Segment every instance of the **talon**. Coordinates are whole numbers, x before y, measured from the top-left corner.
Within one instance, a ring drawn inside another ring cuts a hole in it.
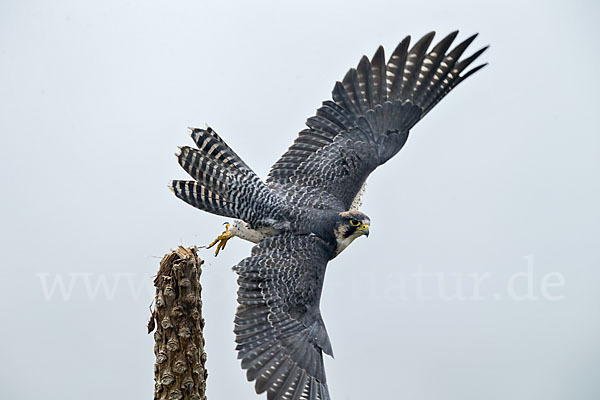
[[[217,245],[215,252],[215,256],[219,255],[220,250],[224,249],[227,243],[227,241],[233,237],[233,235],[229,230],[229,223],[225,223],[225,228],[226,230],[211,243],[207,246],[207,248],[211,248],[216,245]]]

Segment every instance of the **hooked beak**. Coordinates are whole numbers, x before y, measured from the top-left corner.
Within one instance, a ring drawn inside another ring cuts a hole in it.
[[[367,224],[362,224],[358,229],[362,234],[368,237],[369,235],[369,225]]]

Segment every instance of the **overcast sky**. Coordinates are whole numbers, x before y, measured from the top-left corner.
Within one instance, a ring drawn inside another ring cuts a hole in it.
[[[406,34],[418,37],[433,29],[441,36],[460,28],[459,40],[479,31],[471,52],[489,43],[492,47],[480,58],[491,64],[460,85],[414,128],[404,150],[370,177],[362,209],[372,218],[371,237],[358,240],[329,266],[321,306],[336,357],[325,361],[332,399],[593,400],[600,398],[600,291],[600,150],[598,54],[599,8],[596,2],[367,1],[311,2],[2,1],[0,5],[0,174],[3,182],[0,233],[3,277],[0,281],[0,399],[151,399],[153,390],[153,340],[145,331],[153,295],[151,281],[162,255],[178,245],[205,245],[222,231],[224,219],[199,211],[176,199],[167,188],[168,180],[186,178],[173,155],[177,145],[191,145],[187,127],[211,125],[262,177],[349,68],[384,44],[388,54]],[[216,260],[207,249],[199,253],[207,261],[202,278],[209,378],[209,399],[257,399],[236,358],[232,333],[236,286],[231,267],[248,254],[252,245],[234,239]]]

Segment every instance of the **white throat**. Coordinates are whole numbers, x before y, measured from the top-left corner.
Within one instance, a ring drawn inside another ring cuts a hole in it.
[[[342,251],[348,247],[356,238],[362,235],[360,232],[356,232],[350,236],[346,238],[336,238],[337,246],[335,254],[335,256],[339,255]]]

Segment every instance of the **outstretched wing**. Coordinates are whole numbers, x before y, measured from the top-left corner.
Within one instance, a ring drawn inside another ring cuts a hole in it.
[[[350,69],[342,81],[336,83],[333,92],[333,101],[325,101],[315,116],[307,120],[308,129],[303,130],[289,149],[272,167],[267,182],[273,187],[278,187],[288,191],[304,192],[318,188],[337,200],[332,206],[349,208],[369,175],[376,167],[384,163],[399,151],[407,140],[409,130],[441,100],[454,87],[485,65],[480,65],[465,72],[468,66],[485,51],[486,47],[466,58],[460,58],[476,36],[475,34],[448,51],[459,31],[450,34],[428,51],[435,34],[431,32],[423,37],[409,50],[410,37],[405,38],[397,47],[386,63],[383,47],[379,47],[371,60],[364,56],[356,69]]]
[[[265,239],[253,248],[251,256],[241,261],[234,269],[238,275],[238,307],[235,319],[235,328],[238,356],[242,361],[242,368],[246,369],[248,380],[256,380],[255,388],[257,393],[267,392],[267,400],[329,400],[322,353],[332,355],[331,345],[318,308],[326,266],[334,250],[324,241],[315,235],[284,234]]]

